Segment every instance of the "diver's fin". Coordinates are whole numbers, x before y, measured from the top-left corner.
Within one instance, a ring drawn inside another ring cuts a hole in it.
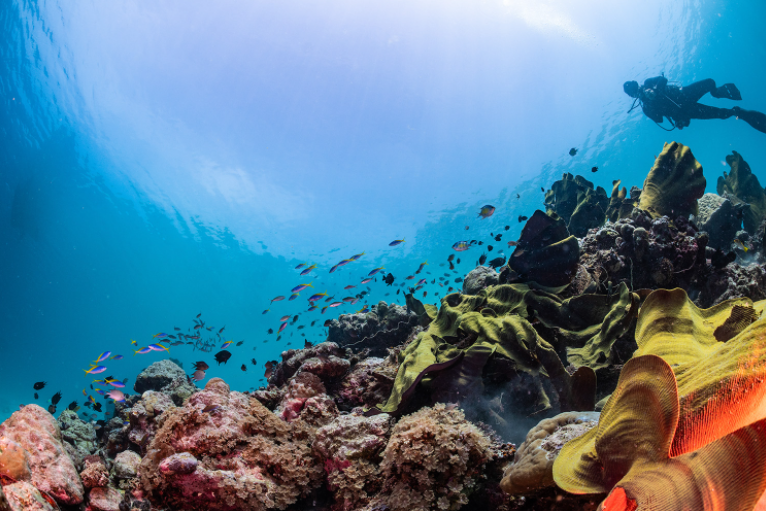
[[[742,99],[740,92],[736,86],[732,83],[728,83],[718,87],[711,92],[711,95],[716,98],[734,100],[738,101]]]
[[[737,116],[737,118],[743,120],[759,131],[766,133],[766,114],[752,110],[747,110],[735,107],[732,109]]]

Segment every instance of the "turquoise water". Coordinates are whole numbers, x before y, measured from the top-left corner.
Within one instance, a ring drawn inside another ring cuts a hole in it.
[[[739,151],[764,183],[764,135],[737,121],[695,121],[683,131],[664,132],[631,106],[621,83],[665,73],[670,80],[685,83],[705,78],[738,84],[745,107],[766,112],[765,78],[766,44],[759,21],[766,17],[764,2],[519,2],[321,2],[291,3],[183,2],[118,3],[3,1],[0,5],[0,312],[1,323],[0,420],[33,398],[33,382],[47,381],[37,404],[62,391],[61,410],[94,378],[82,374],[103,350],[126,357],[109,363],[107,374],[133,381],[139,371],[166,353],[133,356],[131,338],[145,347],[156,333],[190,328],[197,313],[227,340],[243,341],[226,365],[212,365],[207,377],[221,376],[236,390],[264,385],[263,364],[287,348],[325,340],[324,320],[382,300],[403,303],[400,284],[426,260],[428,301],[446,291],[430,281],[442,274],[453,243],[504,232],[504,240],[516,239],[522,226],[516,218],[543,207],[540,187],[548,187],[565,172],[579,173],[610,191],[613,179],[639,186],[666,140],[688,144],[702,165],[711,192],[731,150]],[[358,283],[374,268],[383,266],[397,278],[390,288],[378,278],[358,304],[307,313],[306,290],[295,301],[269,302],[304,281],[338,299],[366,289]],[[189,371],[194,361],[213,357],[180,345],[169,350]],[[471,270],[482,251],[477,247],[459,255],[461,276]],[[301,315],[278,340],[268,333],[286,315]],[[361,251],[366,255],[330,274],[330,266]],[[295,266],[306,261],[319,266],[307,277],[299,277]],[[498,208],[490,219],[476,218],[485,203]],[[727,105],[706,96],[704,104]]]

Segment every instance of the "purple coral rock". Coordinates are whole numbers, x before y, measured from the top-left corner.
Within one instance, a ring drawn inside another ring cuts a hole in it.
[[[198,465],[198,461],[192,454],[184,452],[172,455],[162,461],[159,466],[159,470],[164,474],[169,475],[186,475],[194,473],[196,470]]]

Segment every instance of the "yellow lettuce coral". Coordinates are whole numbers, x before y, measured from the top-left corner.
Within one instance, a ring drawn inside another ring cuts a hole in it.
[[[602,412],[598,427],[566,444],[554,464],[554,480],[561,488],[574,493],[610,493],[598,508],[605,511],[716,510],[727,511],[752,510],[766,489],[766,419],[731,432],[716,440],[690,452],[674,456],[672,446],[685,432],[679,429],[679,419],[683,414],[673,369],[661,358],[654,355],[644,355],[630,360],[624,367],[616,390]]]
[[[617,389],[607,403],[598,428],[567,444],[554,465],[554,479],[561,488],[574,493],[604,493],[618,485],[603,509],[633,509],[653,491],[655,500],[668,507],[638,507],[642,509],[707,509],[697,499],[713,498],[708,490],[713,487],[726,506],[714,509],[753,509],[739,506],[741,497],[748,506],[764,492],[749,495],[750,487],[759,488],[763,483],[759,471],[766,461],[760,446],[766,439],[763,435],[766,405],[766,320],[761,319],[766,302],[753,303],[747,299],[730,300],[707,310],[698,309],[681,289],[653,291],[643,303],[636,326],[637,352],[624,368]],[[728,467],[741,463],[750,472],[744,476],[727,473]],[[627,507],[607,507],[619,501]],[[676,484],[676,491],[665,491]],[[753,475],[753,480],[742,479]]]
[[[688,147],[675,142],[665,144],[645,180],[640,198],[639,208],[648,212],[654,217],[665,215],[673,219],[679,216],[688,217],[688,214],[697,214],[697,200],[703,196],[706,185],[702,167],[693,155]]]
[[[420,383],[433,389],[435,399],[443,401],[461,401],[470,393],[481,392],[482,376],[485,366],[492,360],[501,359],[504,374],[524,373],[533,377],[548,378],[558,396],[559,402],[564,410],[588,409],[595,383],[592,370],[602,367],[612,360],[611,347],[616,339],[627,331],[638,312],[638,297],[623,284],[611,295],[583,295],[564,300],[557,296],[522,284],[491,286],[476,295],[451,294],[443,298],[437,315],[425,331],[399,355],[400,365],[389,400],[367,412],[400,413],[402,404],[415,390]],[[550,397],[541,387],[532,405],[537,412],[551,407]],[[555,332],[555,345],[545,340],[530,323],[533,319],[550,332]],[[562,357],[577,366],[586,368],[571,376],[565,371]],[[409,296],[408,301],[415,310],[415,300]]]

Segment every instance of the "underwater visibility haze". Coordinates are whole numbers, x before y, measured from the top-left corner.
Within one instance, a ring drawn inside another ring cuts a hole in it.
[[[710,487],[723,494],[721,509],[754,509],[766,489],[760,380],[764,373],[766,166],[766,41],[759,21],[766,18],[766,3],[754,1],[572,1],[206,2],[82,2],[6,0],[0,3],[0,423],[0,480],[12,509],[38,494],[40,509],[112,509],[260,509],[597,509],[649,509],[653,498],[672,503],[667,509],[705,509]],[[59,424],[67,482],[56,481],[31,453],[28,470],[2,472],[3,459],[26,445],[22,414],[28,424]],[[701,490],[669,492],[646,483],[661,474],[687,489],[681,466],[709,478]],[[241,439],[214,452],[202,441],[210,435]],[[636,453],[616,452],[639,437],[647,449]],[[443,447],[442,457],[421,464],[422,452],[438,452],[427,442]],[[739,459],[747,478],[726,472]],[[227,468],[210,462],[215,455],[229,459]],[[224,484],[215,473],[240,474]]]

